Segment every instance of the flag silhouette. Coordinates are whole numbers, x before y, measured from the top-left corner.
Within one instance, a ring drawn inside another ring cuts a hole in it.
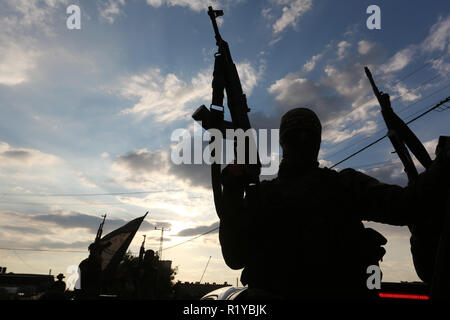
[[[109,279],[112,276],[127,250],[142,222],[148,214],[148,211],[144,216],[134,219],[123,226],[113,231],[101,238],[99,242],[101,246],[105,246],[105,249],[101,252],[103,278]]]

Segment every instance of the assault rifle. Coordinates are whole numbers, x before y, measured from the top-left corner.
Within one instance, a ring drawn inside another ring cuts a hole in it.
[[[106,217],[106,214],[101,217],[103,217],[103,221],[100,223],[97,233],[96,237],[94,242],[97,243],[98,243],[98,242],[101,238]]]
[[[193,119],[201,123],[202,127],[206,130],[211,129],[217,129],[221,131],[224,138],[227,129],[242,129],[244,132],[251,128],[250,122],[248,116],[249,109],[247,105],[247,101],[246,96],[243,92],[240,79],[235,65],[232,58],[228,44],[221,36],[217,24],[216,18],[224,15],[223,10],[215,10],[210,6],[208,9],[208,14],[211,20],[214,30],[216,43],[218,50],[214,55],[215,59],[212,86],[212,102],[209,109],[204,105],[200,106],[192,115]],[[251,164],[249,151],[252,143],[253,150],[256,150],[256,143],[251,134],[245,145],[245,162],[248,166],[249,176],[246,190],[259,183],[259,177],[261,166],[258,154],[256,154],[256,164]],[[221,216],[222,189],[221,182],[221,164],[216,162],[211,165],[212,184],[214,195],[214,201],[218,215]],[[228,108],[230,112],[232,121],[224,121],[224,92],[226,92]],[[235,157],[237,156],[235,142]]]
[[[386,124],[388,131],[388,136],[397,154],[403,163],[408,179],[408,183],[413,183],[418,177],[418,172],[414,164],[407,148],[407,146],[426,170],[431,167],[432,161],[424,146],[403,120],[401,120],[393,110],[391,106],[389,95],[378,90],[371,73],[369,69],[365,66],[365,72],[369,80],[375,95],[380,105],[383,118]],[[450,191],[447,197],[447,211],[444,216],[440,239],[436,245],[436,256],[434,261],[429,261],[423,256],[414,254],[416,246],[421,246],[428,247],[429,243],[428,239],[424,239],[424,235],[430,234],[434,230],[427,230],[428,226],[416,225],[409,226],[411,233],[411,250],[413,254],[413,260],[416,271],[421,278],[424,277],[424,270],[428,268],[427,265],[434,264],[432,277],[431,282],[431,294],[433,298],[450,297],[450,278],[447,270],[450,264],[449,236],[450,228]],[[436,153],[442,152],[450,149],[450,137],[444,136],[440,136],[438,145],[436,149]],[[431,253],[434,248],[428,248]]]
[[[403,163],[409,182],[413,182],[418,176],[418,172],[406,147],[407,146],[415,156],[420,163],[427,169],[431,166],[432,161],[428,153],[423,145],[417,137],[403,121],[397,115],[393,110],[391,106],[389,95],[379,91],[374,81],[371,73],[367,66],[364,68],[375,95],[377,98],[381,108],[382,115],[388,130],[388,136],[397,154]]]

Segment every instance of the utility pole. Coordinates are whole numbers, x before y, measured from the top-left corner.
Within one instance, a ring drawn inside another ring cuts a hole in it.
[[[202,280],[207,268],[211,258],[211,256],[210,256],[207,263],[202,275],[200,280],[199,282],[200,284]]]
[[[155,230],[161,230],[160,247],[158,253],[159,259],[162,260],[163,241],[163,237],[164,231],[170,231],[170,229],[163,227],[157,228],[159,227],[155,227]]]

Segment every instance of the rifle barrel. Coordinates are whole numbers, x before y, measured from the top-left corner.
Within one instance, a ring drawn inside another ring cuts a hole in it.
[[[375,83],[372,75],[368,67],[365,67],[364,69],[367,76],[371,85],[375,95],[380,102],[380,97],[381,95],[379,90]]]
[[[213,26],[215,34],[215,37],[216,39],[218,45],[221,40],[222,42],[222,39],[217,25],[216,16],[215,9],[214,11],[210,5],[208,8],[208,14],[211,19]],[[222,14],[223,16],[223,13]]]

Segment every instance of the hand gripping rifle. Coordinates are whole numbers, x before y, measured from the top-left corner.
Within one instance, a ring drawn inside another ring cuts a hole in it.
[[[215,35],[216,43],[218,50],[215,54],[215,59],[212,86],[212,102],[209,109],[204,105],[200,106],[192,115],[193,119],[201,123],[202,127],[206,130],[211,129],[217,129],[221,131],[224,138],[226,129],[241,129],[245,132],[251,128],[250,122],[248,116],[249,109],[247,105],[246,95],[243,92],[239,76],[235,65],[232,59],[228,43],[221,38],[217,24],[216,18],[224,14],[222,10],[215,10],[210,6],[207,11],[212,23]],[[222,200],[221,171],[221,167],[220,163],[213,162],[211,166],[212,185],[213,189],[215,206],[219,217],[221,216]],[[251,136],[248,142],[246,140],[245,151],[245,162],[248,166],[249,177],[246,190],[259,183],[259,177],[261,165],[257,154],[256,164],[250,164],[249,159],[250,144],[254,144],[254,150],[256,150],[256,143]],[[224,121],[224,91],[226,92],[228,107],[231,115],[232,121]],[[236,142],[235,144],[235,157],[236,155]]]
[[[371,73],[369,69],[365,66],[365,72],[369,80],[375,95],[380,105],[383,118],[388,130],[387,134],[397,154],[401,160],[408,178],[408,183],[411,184],[418,178],[418,172],[414,164],[407,148],[413,153],[416,158],[422,165],[426,169],[430,168],[432,161],[428,153],[422,143],[410,129],[404,121],[399,118],[393,110],[391,106],[389,95],[379,91],[374,81]],[[442,229],[435,260],[431,291],[433,297],[440,297],[444,294],[449,295],[445,291],[450,290],[450,279],[445,273],[445,264],[448,268],[449,260],[448,243],[450,239],[448,236],[450,229],[450,212],[447,212]],[[421,257],[413,255],[413,261],[417,272],[420,276],[420,271],[428,262]],[[413,225],[409,227],[413,238],[418,242],[424,241],[419,234],[421,226],[415,226]],[[438,145],[437,149],[447,149],[450,144],[450,137],[441,136]],[[415,242],[411,240],[411,251],[414,253]],[[447,201],[447,211],[450,211],[450,197]]]

